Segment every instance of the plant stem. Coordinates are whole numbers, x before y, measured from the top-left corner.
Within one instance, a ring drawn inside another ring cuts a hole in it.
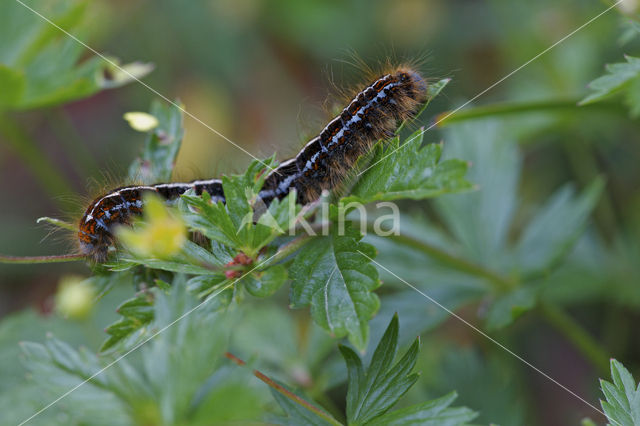
[[[514,288],[518,283],[507,279],[497,273],[477,264],[468,261],[450,254],[435,246],[429,244],[425,242],[406,235],[395,235],[391,234],[386,237],[402,245],[413,248],[426,254],[430,257],[456,270],[472,275],[488,279],[494,286],[497,290],[506,291]]]
[[[31,264],[54,263],[70,262],[74,261],[85,260],[87,256],[76,254],[67,254],[65,255],[39,256],[12,256],[0,255],[0,263],[11,264]]]
[[[45,158],[42,152],[24,130],[19,127],[17,123],[7,118],[4,114],[0,114],[0,133],[7,144],[18,156],[29,169],[43,188],[57,203],[61,208],[65,205],[59,201],[58,197],[62,194],[71,192],[72,186],[62,174],[52,166],[51,162]]]
[[[567,338],[592,365],[597,368],[601,375],[607,376],[609,370],[609,361],[610,357],[594,338],[578,323],[564,311],[558,307],[547,303],[540,303],[540,310],[546,321]]]
[[[253,370],[253,375],[275,390],[296,403],[304,407],[317,415],[332,425],[342,426],[342,424],[325,411],[315,406],[287,389],[259,371],[260,370]],[[226,357],[235,363],[240,366],[246,366],[245,362],[227,351],[224,356]]]
[[[592,111],[613,113],[616,114],[628,114],[625,108],[621,105],[617,103],[605,102],[598,102],[581,106],[578,105],[579,99],[570,99],[568,100],[550,100],[534,102],[510,103],[496,104],[460,110],[454,113],[448,111],[442,113],[435,117],[434,122],[440,127],[444,127],[451,124],[464,121],[489,117],[522,113],[543,112],[548,112],[560,110],[564,110],[570,112],[587,112]]]

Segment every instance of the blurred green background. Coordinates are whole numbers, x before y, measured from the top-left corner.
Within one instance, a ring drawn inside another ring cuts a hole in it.
[[[422,59],[421,71],[432,78],[454,78],[417,125],[429,125],[435,114],[456,108],[609,6],[600,1],[405,0],[398,1],[198,0],[185,1],[95,0],[88,4],[82,23],[70,31],[99,52],[117,57],[124,63],[137,61],[153,63],[155,68],[143,81],[170,99],[180,99],[188,111],[261,159],[276,152],[280,160],[295,154],[308,137],[319,131],[341,101],[337,88],[347,88],[362,81],[363,70],[351,64],[355,55],[371,65],[387,60]],[[579,261],[565,268],[557,282],[573,283],[557,289],[570,313],[601,343],[606,353],[623,361],[632,370],[640,365],[640,340],[637,325],[640,318],[640,184],[640,127],[618,103],[596,111],[571,107],[588,93],[587,84],[604,72],[604,64],[623,61],[623,54],[639,54],[640,44],[627,23],[636,3],[630,0],[577,33],[473,103],[470,107],[506,102],[530,105],[531,113],[497,115],[501,127],[509,128],[523,155],[522,172],[516,186],[519,205],[509,237],[518,235],[537,207],[560,186],[572,181],[580,190],[598,176],[606,177],[606,188],[595,209],[590,226],[571,255]],[[61,254],[73,247],[61,231],[49,236],[47,227],[34,223],[41,216],[78,218],[86,200],[124,177],[129,163],[139,152],[144,136],[132,130],[121,117],[127,111],[145,111],[157,96],[136,82],[74,102],[6,113],[14,127],[0,129],[0,253],[16,255]],[[434,397],[455,388],[460,396],[459,402],[481,412],[480,423],[574,425],[585,415],[601,421],[597,413],[473,333],[451,319],[423,341],[421,393]],[[53,323],[74,341],[96,348],[101,339],[92,334],[112,321],[115,305],[104,299],[87,325],[63,320],[51,310],[58,282],[63,275],[90,273],[83,264],[0,265],[0,317],[25,309],[35,310],[26,321],[41,322],[41,331]],[[497,336],[528,360],[590,401],[596,401],[599,371],[543,319],[528,314]],[[183,180],[240,172],[252,159],[193,119],[185,118],[186,135],[173,178]],[[12,346],[17,340],[43,338],[44,331],[19,332],[22,327],[6,322],[3,345]],[[45,15],[75,2],[28,1]],[[286,308],[285,298],[261,301],[261,309]],[[447,141],[447,133],[435,128],[426,134],[428,142]],[[466,307],[471,318],[483,310],[482,303]],[[535,108],[536,101],[549,101],[563,108]],[[430,210],[430,206],[406,203],[407,211]],[[16,366],[17,347],[2,360]],[[583,266],[597,258],[597,272]],[[413,271],[426,279],[428,271]]]

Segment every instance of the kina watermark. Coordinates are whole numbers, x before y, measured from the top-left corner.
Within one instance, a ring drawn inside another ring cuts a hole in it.
[[[245,193],[253,210],[245,215],[239,227],[238,232],[246,226],[252,224],[267,226],[279,234],[297,235],[301,231],[311,236],[326,236],[330,234],[330,229],[335,228],[339,236],[345,236],[347,223],[358,227],[362,236],[369,233],[384,237],[394,235],[400,235],[400,210],[396,203],[389,201],[383,201],[367,204],[352,200],[345,202],[341,200],[333,200],[330,191],[323,190],[320,197],[314,202],[304,205],[297,204],[295,192],[281,201],[287,203],[284,210],[281,204],[277,208],[273,208],[271,203],[267,204],[252,188],[246,188]]]

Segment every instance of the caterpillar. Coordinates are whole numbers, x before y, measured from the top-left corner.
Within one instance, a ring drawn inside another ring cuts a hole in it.
[[[309,141],[295,157],[283,162],[266,176],[263,187],[257,194],[267,206],[275,199],[283,199],[295,187],[298,204],[307,204],[318,199],[323,190],[333,189],[341,183],[358,158],[369,151],[378,140],[392,137],[398,124],[413,117],[427,97],[427,82],[418,72],[408,67],[400,67],[376,79],[357,94],[341,113],[327,124],[318,136]],[[89,205],[79,223],[78,238],[80,253],[96,262],[107,261],[109,247],[114,244],[113,230],[116,225],[129,223],[131,217],[142,213],[144,192],[154,192],[167,200],[173,200],[191,188],[199,195],[206,190],[211,196],[213,201],[225,202],[221,179],[195,180],[188,183],[163,183],[146,186],[130,186],[117,188],[97,198]]]

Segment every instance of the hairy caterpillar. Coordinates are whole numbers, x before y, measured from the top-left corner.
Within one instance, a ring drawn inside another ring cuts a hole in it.
[[[427,97],[427,83],[417,72],[407,67],[401,67],[380,77],[357,94],[338,116],[329,122],[319,135],[306,144],[294,158],[285,161],[267,175],[264,185],[258,195],[267,206],[276,198],[282,199],[295,187],[300,205],[315,201],[323,190],[335,188],[342,180],[359,156],[369,151],[376,141],[392,136],[399,122],[412,118]],[[128,223],[131,216],[141,214],[143,206],[142,196],[145,191],[155,192],[167,200],[175,199],[191,188],[198,194],[207,191],[214,201],[225,201],[221,180],[216,179],[195,181],[188,183],[165,183],[146,186],[131,186],[118,188],[94,200],[87,209],[79,224],[78,237],[80,252],[97,262],[104,262],[107,258],[109,248],[113,243],[113,229],[115,225]]]

